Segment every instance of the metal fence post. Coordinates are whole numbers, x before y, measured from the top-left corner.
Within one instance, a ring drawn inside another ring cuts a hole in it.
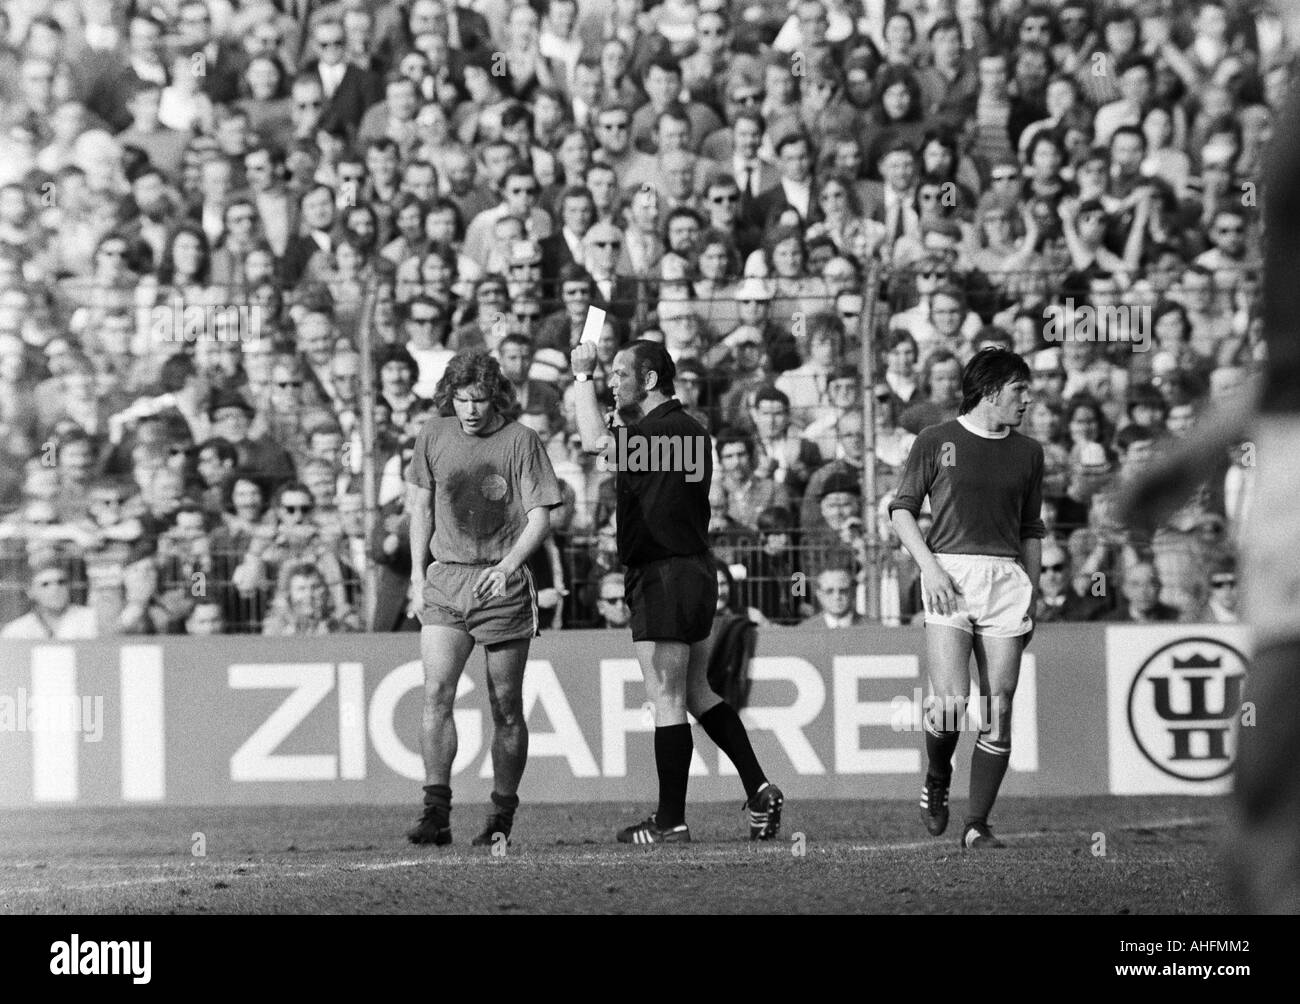
[[[862,490],[863,519],[867,561],[866,617],[873,622],[880,620],[880,580],[879,539],[876,510],[877,499],[876,476],[876,415],[875,384],[876,314],[881,273],[881,262],[873,256],[868,263],[862,309],[859,319],[859,360],[863,393],[862,402],[864,426],[864,440]]]
[[[378,278],[372,277],[368,282],[363,296],[360,322],[358,326],[358,347],[362,360],[360,372],[360,433],[362,456],[363,523],[367,549],[374,537],[377,520],[377,491],[378,483],[375,454],[376,431],[375,424],[375,360],[373,348],[373,317],[378,295]],[[375,630],[376,582],[378,571],[374,563],[368,557],[361,575],[363,623],[367,630]]]

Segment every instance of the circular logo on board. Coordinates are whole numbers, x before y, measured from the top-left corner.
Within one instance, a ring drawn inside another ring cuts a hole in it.
[[[482,480],[480,487],[483,497],[492,502],[498,502],[505,498],[508,490],[508,484],[502,476],[494,473],[485,476]]]
[[[1135,676],[1128,695],[1128,722],[1133,739],[1144,756],[1163,773],[1182,780],[1197,782],[1214,780],[1230,773],[1234,763],[1247,661],[1237,649],[1215,638],[1193,637],[1167,644],[1148,657]]]

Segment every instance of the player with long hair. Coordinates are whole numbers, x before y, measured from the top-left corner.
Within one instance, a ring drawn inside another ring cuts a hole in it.
[[[549,510],[564,500],[545,447],[535,432],[514,420],[518,411],[514,390],[494,358],[484,352],[464,352],[451,359],[433,395],[439,413],[420,430],[407,474],[412,564],[412,603],[422,623],[421,650],[425,679],[421,740],[426,776],[423,815],[407,835],[413,844],[450,844],[451,772],[458,745],[452,709],[459,679],[476,642],[485,647],[488,691],[494,727],[491,749],[494,777],[492,804],[484,830],[471,841],[475,845],[489,845],[499,834],[508,840],[519,801],[517,792],[527,759],[528,735],[522,704],[522,682],[531,639],[539,633],[536,593],[525,561],[550,533]]]
[[[890,514],[900,540],[921,568],[931,697],[923,717],[928,766],[922,793],[922,816],[929,832],[936,837],[946,831],[952,764],[969,698],[972,652],[986,704],[971,764],[970,798],[960,843],[964,849],[1002,847],[987,822],[1009,762],[1011,747],[1011,711],[1023,650],[1032,634],[1045,526],[1040,516],[1044,453],[1038,442],[1016,431],[1030,403],[1030,370],[1021,356],[1000,347],[988,347],[975,354],[962,374],[962,400],[958,418],[924,428],[911,449]],[[916,520],[927,495],[934,521],[924,538]]]

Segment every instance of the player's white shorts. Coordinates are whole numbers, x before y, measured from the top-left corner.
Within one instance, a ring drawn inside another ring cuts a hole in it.
[[[941,615],[931,611],[923,593],[926,614],[925,623],[952,626],[968,633],[994,637],[1017,637],[1028,633],[1033,625],[1030,608],[1033,590],[1029,575],[1018,562],[1010,558],[998,556],[955,554],[935,554],[939,566],[952,578],[957,591],[957,612],[950,615]]]

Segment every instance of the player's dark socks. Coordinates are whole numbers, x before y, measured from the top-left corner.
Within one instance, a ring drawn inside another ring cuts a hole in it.
[[[752,798],[767,781],[754,753],[748,734],[737,712],[725,701],[716,705],[698,719],[710,739],[726,754],[738,771],[748,799]]]
[[[443,813],[449,815],[451,806],[452,791],[448,785],[424,785],[424,805],[440,808]]]
[[[966,825],[975,822],[986,823],[995,801],[1002,781],[1008,767],[1011,748],[1009,742],[996,742],[982,738],[977,743],[971,762],[970,795]]]
[[[928,775],[947,784],[952,774],[952,761],[960,736],[960,731],[951,731],[935,732],[927,719],[925,723],[925,740],[928,763]]]
[[[501,795],[494,791],[490,795],[491,801],[496,810],[498,816],[503,817],[506,822],[512,822],[514,814],[520,803],[518,795]]]
[[[659,782],[659,801],[656,816],[657,826],[664,828],[680,825],[685,822],[685,805],[689,770],[693,749],[693,738],[689,724],[684,723],[679,725],[656,727],[654,738],[655,757]]]

